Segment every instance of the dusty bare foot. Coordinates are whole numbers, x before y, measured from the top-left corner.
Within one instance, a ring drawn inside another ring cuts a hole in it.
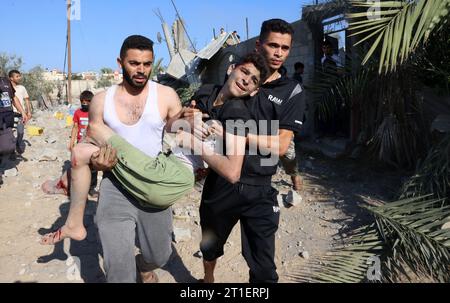
[[[81,241],[85,239],[87,235],[86,229],[84,227],[75,229],[70,229],[65,225],[59,229],[55,232],[49,233],[45,235],[41,238],[40,244],[43,245],[54,245],[62,241],[67,238],[73,239],[73,240],[77,241]]]
[[[148,271],[150,272],[140,272],[142,283],[146,283],[144,284],[151,283],[158,283],[159,281],[158,276],[152,271]]]
[[[293,185],[293,189],[298,192],[302,191],[303,189],[303,181],[301,177],[299,176],[292,176],[291,178]]]

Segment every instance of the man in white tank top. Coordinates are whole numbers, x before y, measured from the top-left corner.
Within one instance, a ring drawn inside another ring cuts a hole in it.
[[[118,61],[119,66],[123,69],[124,82],[106,92],[96,95],[92,103],[90,112],[92,133],[95,138],[96,127],[105,123],[115,132],[132,145],[148,156],[157,157],[162,151],[163,132],[167,122],[178,115],[182,109],[181,103],[177,94],[173,89],[148,81],[154,60],[154,54],[151,40],[141,36],[131,36],[124,41]],[[106,274],[108,282],[136,282],[136,264],[134,252],[136,232],[139,241],[142,255],[138,260],[143,280],[157,280],[151,270],[164,266],[168,261],[171,254],[172,228],[172,211],[170,207],[165,209],[151,208],[145,208],[140,203],[125,192],[126,187],[122,186],[112,174],[107,174],[100,188],[100,196],[96,219],[103,248]]]
[[[115,134],[107,142],[118,150],[118,163],[111,173],[107,172],[101,185],[99,203],[96,219],[104,255],[104,266],[108,282],[136,282],[135,240],[137,235],[142,255],[137,259],[143,281],[156,281],[156,276],[151,270],[161,267],[167,263],[171,254],[172,226],[172,211],[170,206],[193,186],[194,178],[191,172],[173,156],[162,154],[162,143],[164,128],[170,126],[172,120],[177,118],[182,109],[179,97],[173,89],[148,81],[154,58],[153,41],[141,36],[130,36],[124,41],[118,62],[123,71],[124,79],[123,83],[95,96],[91,103],[90,112],[90,124],[88,134],[90,138],[105,137],[105,123]],[[54,244],[65,238],[83,240],[86,236],[86,231],[83,226],[74,224],[83,215],[86,193],[75,188],[71,192],[71,208],[65,225],[59,230],[44,237],[43,244]],[[72,155],[72,183],[83,188],[89,179],[89,166],[85,165],[85,158],[89,159],[91,154],[98,151],[98,147],[91,144],[81,145]],[[141,178],[148,170],[153,174],[146,183]],[[151,200],[151,204],[142,203]],[[100,145],[106,142],[97,141]]]

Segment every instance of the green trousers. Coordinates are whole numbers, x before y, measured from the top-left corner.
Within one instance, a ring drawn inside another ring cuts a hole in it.
[[[160,154],[155,158],[150,157],[133,146],[120,136],[114,135],[108,142],[117,152],[118,162],[112,171],[113,174],[121,184],[131,195],[137,199],[142,206],[161,209],[165,209],[171,206],[188,192],[191,190],[194,184],[194,175],[188,168],[173,155]]]

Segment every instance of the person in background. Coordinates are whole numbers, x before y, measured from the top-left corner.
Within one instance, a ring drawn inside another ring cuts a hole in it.
[[[71,139],[69,149],[71,150],[79,143],[85,138],[87,129],[89,122],[89,107],[94,95],[91,91],[83,91],[80,96],[81,108],[77,110],[74,114],[73,121],[74,122],[71,135]],[[97,185],[98,172],[93,170],[91,172],[91,181],[89,193],[93,198],[97,198],[98,194],[95,189]]]
[[[28,121],[32,118],[32,111],[28,93],[25,87],[21,84],[22,80],[22,76],[19,70],[11,70],[8,75],[12,85],[15,91],[15,95],[18,99],[23,109],[25,110]],[[23,154],[25,150],[25,143],[23,142],[24,132],[24,125],[21,120],[16,118],[14,123],[17,123],[17,131],[16,150],[18,154]],[[14,108],[14,112],[19,113],[19,110],[16,108]]]

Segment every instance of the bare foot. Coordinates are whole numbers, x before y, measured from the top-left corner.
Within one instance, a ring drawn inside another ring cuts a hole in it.
[[[70,229],[65,225],[59,229],[55,232],[49,233],[45,235],[41,238],[40,244],[43,245],[54,245],[62,241],[67,238],[73,239],[73,240],[77,241],[81,241],[85,239],[87,235],[86,229],[84,227],[77,229]]]

